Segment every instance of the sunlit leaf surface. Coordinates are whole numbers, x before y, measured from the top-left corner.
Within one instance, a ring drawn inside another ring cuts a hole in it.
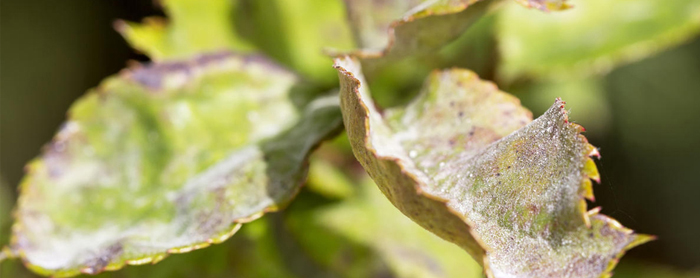
[[[688,0],[661,1],[655,0],[579,0],[572,2],[573,8],[561,13],[542,13],[521,8],[517,5],[505,5],[499,16],[498,32],[503,60],[502,74],[509,79],[522,75],[547,77],[588,73],[605,72],[618,63],[639,59],[663,49],[680,43],[700,32],[700,1]]]
[[[165,10],[168,19],[157,17],[148,17],[141,23],[137,23],[122,21],[116,21],[115,27],[133,48],[144,53],[156,61],[187,58],[199,54],[212,51],[231,50],[243,51],[253,49],[250,45],[237,36],[232,23],[232,15],[236,1],[222,0],[209,0],[205,1],[191,0],[163,0],[159,2]]]
[[[420,95],[408,106],[380,111],[373,103],[357,61],[349,57],[335,60],[341,80],[341,104],[345,124],[355,155],[383,192],[397,208],[425,228],[463,248],[484,265],[487,274],[491,277],[597,277],[607,275],[624,251],[651,238],[636,234],[595,210],[587,211],[584,198],[593,199],[591,180],[600,180],[595,165],[589,156],[598,153],[580,133],[583,128],[568,121],[563,102],[559,100],[541,117],[531,122],[531,113],[522,107],[517,99],[498,90],[494,84],[482,81],[470,71],[457,69],[434,72],[427,80]]]
[[[181,253],[224,241],[238,229],[240,225],[288,203],[296,193],[306,174],[308,153],[322,140],[340,128],[341,119],[336,96],[321,97],[311,100],[310,92],[300,85],[296,76],[259,56],[243,56],[227,53],[217,53],[197,57],[186,61],[159,63],[131,68],[105,80],[99,87],[77,101],[69,111],[67,120],[39,157],[27,165],[27,174],[22,182],[11,248],[37,273],[63,276],[118,269],[127,264],[155,263],[171,253]]]

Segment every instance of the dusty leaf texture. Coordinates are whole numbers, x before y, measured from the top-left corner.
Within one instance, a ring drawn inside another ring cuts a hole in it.
[[[296,193],[306,174],[308,153],[322,140],[338,130],[342,121],[336,95],[310,99],[295,75],[258,56],[242,56],[226,52],[199,56],[190,60],[137,66],[107,79],[97,88],[72,105],[67,120],[39,157],[27,165],[27,174],[22,181],[10,249],[34,272],[59,277],[118,269],[127,264],[155,263],[169,254],[186,252],[226,240],[243,224],[287,204]]]
[[[457,38],[486,12],[494,1],[488,0],[412,0],[408,1],[398,0],[345,0],[348,13],[348,18],[352,28],[356,42],[361,49],[351,54],[365,60],[381,58],[396,59],[415,54],[421,54],[433,52]],[[533,7],[545,11],[560,10],[568,7],[564,0],[516,0],[528,7]]]
[[[462,247],[481,263],[489,277],[606,277],[625,250],[649,240],[649,236],[635,234],[595,209],[587,212],[584,198],[593,199],[591,179],[600,180],[591,155],[597,155],[597,150],[580,134],[582,127],[569,121],[562,101],[557,99],[551,108],[541,117],[532,121],[530,112],[522,107],[516,98],[498,90],[494,84],[480,80],[473,72],[460,69],[437,71],[430,75],[418,97],[406,107],[394,108],[380,112],[373,103],[357,61],[348,57],[335,60],[341,81],[341,105],[345,124],[355,155],[382,191],[399,210],[425,228],[441,237]]]

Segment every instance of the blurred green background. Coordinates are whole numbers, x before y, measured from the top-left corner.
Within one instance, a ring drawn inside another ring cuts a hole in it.
[[[496,76],[493,62],[500,59],[493,49],[499,41],[492,36],[493,20],[486,18],[470,39],[467,35],[445,50],[447,56],[460,60],[454,64],[471,68],[487,79],[495,79],[501,88],[516,95],[537,117],[559,96],[568,102],[572,119],[586,127],[589,140],[601,149],[602,157],[598,162],[603,182],[594,187],[597,201],[590,206],[603,206],[603,212],[615,218],[626,226],[641,232],[658,235],[658,240],[633,249],[623,259],[616,277],[671,277],[671,273],[687,273],[688,277],[697,277],[690,272],[700,270],[700,130],[700,36],[679,45],[638,61],[621,66],[599,77],[554,79],[544,82],[526,79],[505,82]],[[24,164],[38,154],[43,144],[49,141],[65,117],[69,105],[89,88],[96,86],[101,79],[117,72],[130,60],[147,61],[146,57],[135,53],[112,27],[113,20],[120,19],[137,21],[146,16],[163,14],[151,1],[86,0],[54,1],[3,0],[0,4],[0,172],[3,180],[0,189],[0,244],[6,243],[8,230],[8,211],[16,198],[16,187],[22,177]],[[213,277],[231,277],[221,265],[236,264],[235,248],[252,245],[262,258],[280,248],[295,248],[284,244],[265,247],[249,239],[267,236],[253,227],[238,239],[209,249],[167,259],[157,267],[174,271],[149,274],[154,277],[195,277],[209,273]],[[30,275],[15,263],[0,263],[0,277],[7,275]],[[199,269],[185,271],[177,264],[190,259],[202,262]],[[117,277],[127,277],[131,270],[116,272]],[[271,220],[260,224],[255,226],[275,225]],[[248,272],[239,277],[258,277]],[[480,55],[465,55],[468,49]],[[263,277],[276,277],[274,271]]]

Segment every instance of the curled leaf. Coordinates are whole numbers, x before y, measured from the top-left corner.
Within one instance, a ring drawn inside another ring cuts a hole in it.
[[[345,124],[355,155],[383,192],[399,210],[425,228],[443,238],[460,246],[482,263],[489,277],[597,277],[607,275],[625,250],[649,240],[649,236],[635,234],[596,210],[586,211],[585,198],[593,199],[590,179],[599,180],[599,176],[590,155],[597,155],[597,151],[580,133],[583,127],[569,122],[562,101],[558,100],[543,116],[531,122],[531,113],[522,107],[517,99],[498,90],[494,84],[482,81],[470,71],[457,69],[434,72],[428,79],[420,95],[406,107],[388,109],[380,113],[373,103],[357,61],[349,58],[335,60],[341,81],[341,107]]]
[[[350,22],[357,42],[362,49],[354,52],[352,54],[363,59],[384,58],[394,59],[405,57],[412,54],[428,53],[438,49],[447,43],[455,39],[477,20],[485,12],[490,1],[467,0],[449,1],[408,1],[346,0]]]
[[[408,1],[390,0],[345,0],[347,6],[349,18],[358,46],[363,49],[356,51],[351,54],[364,60],[368,60],[381,58],[394,59],[402,58],[410,55],[430,53],[435,51],[458,37],[486,13],[493,1],[487,0],[414,0]],[[516,0],[528,7],[534,7],[544,11],[567,9],[566,0]]]
[[[96,89],[77,101],[70,109],[68,120],[39,157],[27,165],[27,174],[22,182],[11,246],[32,270],[41,274],[60,277],[118,269],[127,264],[135,265],[158,262],[171,253],[182,253],[224,241],[239,229],[241,224],[255,219],[288,203],[297,192],[306,175],[308,153],[322,140],[338,130],[341,122],[337,98],[332,96],[308,100],[310,92],[300,85],[296,76],[261,57],[219,53],[200,56],[188,61],[160,63],[128,69],[116,76],[107,79]]]
[[[500,51],[503,58],[503,66],[500,74],[509,80],[523,75],[530,77],[572,77],[578,79],[583,74],[605,73],[618,64],[636,60],[683,42],[700,33],[700,2],[693,0],[660,1],[654,0],[587,0],[574,2],[575,8],[562,13],[546,14],[529,11],[515,5],[504,7],[498,18],[497,32],[500,39]]]

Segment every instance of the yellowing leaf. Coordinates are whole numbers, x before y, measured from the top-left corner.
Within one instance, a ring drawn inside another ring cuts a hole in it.
[[[234,9],[234,1],[224,0],[209,0],[205,1],[191,0],[162,0],[161,2],[170,21],[159,17],[150,17],[145,19],[143,23],[136,23],[121,21],[116,22],[115,27],[124,37],[132,47],[144,53],[156,61],[187,58],[202,53],[214,51],[229,50],[247,51],[253,48],[237,36],[233,27],[232,13]]]
[[[606,72],[617,64],[639,59],[684,41],[700,33],[700,1],[688,0],[661,1],[655,0],[580,0],[572,2],[575,8],[559,13],[547,14],[529,11],[515,5],[509,5],[500,13],[497,31],[500,39],[500,51],[504,61],[500,73],[510,80],[522,75],[537,77],[578,77],[582,74]]]
[[[191,60],[153,64],[129,69],[107,79],[96,89],[77,101],[70,110],[68,120],[40,156],[27,166],[27,174],[22,182],[11,246],[13,253],[18,254],[30,269],[41,274],[60,277],[118,269],[127,264],[157,263],[169,254],[186,252],[226,240],[243,224],[287,204],[297,192],[306,175],[308,153],[322,140],[340,128],[341,119],[336,96],[323,97],[311,100],[311,92],[301,87],[296,76],[261,57],[219,53],[195,57]]]
[[[389,109],[380,113],[373,103],[357,61],[348,57],[335,60],[341,81],[341,107],[346,128],[355,155],[382,191],[399,210],[425,228],[443,238],[460,246],[482,263],[489,277],[597,277],[607,275],[625,250],[649,240],[649,236],[635,234],[596,210],[586,211],[585,198],[592,198],[590,179],[600,180],[595,165],[589,156],[598,153],[580,133],[583,128],[570,122],[560,99],[541,117],[531,122],[531,113],[522,107],[517,99],[498,90],[494,84],[482,81],[470,71],[457,69],[434,72],[425,83],[422,92],[409,106]]]

